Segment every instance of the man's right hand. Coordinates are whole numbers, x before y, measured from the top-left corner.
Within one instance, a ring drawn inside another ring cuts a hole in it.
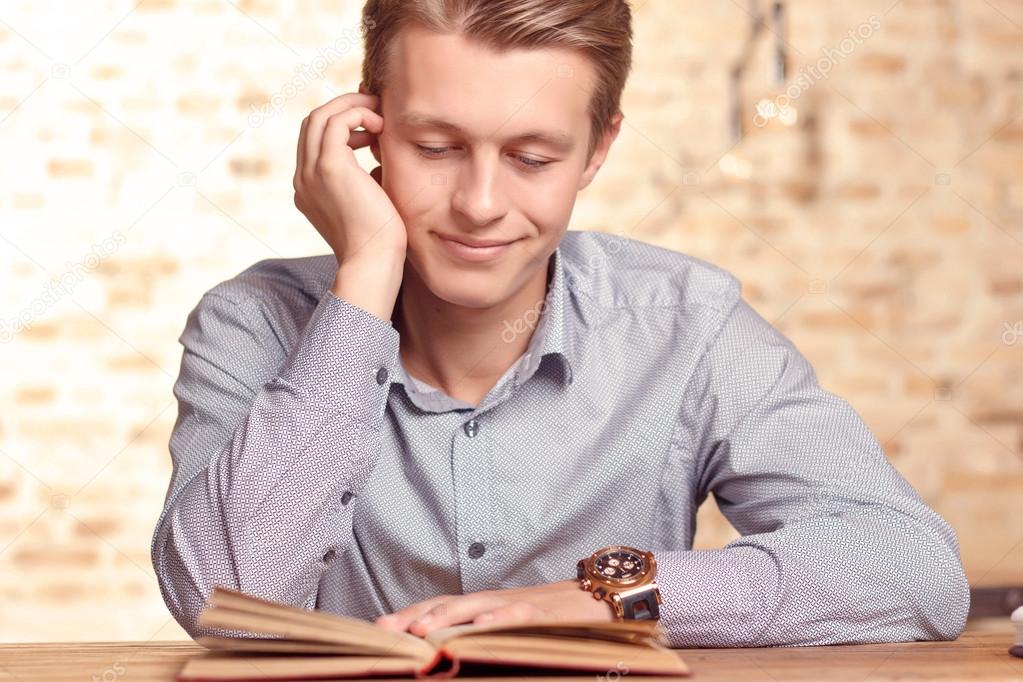
[[[333,250],[339,267],[332,289],[334,294],[367,310],[383,320],[389,320],[400,287],[406,252],[407,236],[404,223],[381,184],[383,168],[379,166],[370,173],[365,172],[356,161],[353,150],[368,146],[383,129],[383,119],[378,112],[379,96],[362,93],[346,93],[313,110],[303,121],[298,142],[296,170],[294,175],[295,205],[309,220]]]

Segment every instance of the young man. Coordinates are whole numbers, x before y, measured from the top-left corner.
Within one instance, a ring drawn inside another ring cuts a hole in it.
[[[879,444],[847,402],[822,389],[804,356],[744,301],[731,274],[692,257],[604,233],[566,232],[576,194],[590,183],[620,130],[619,98],[631,63],[630,10],[623,0],[371,0],[364,7],[366,50],[362,88],[317,108],[302,123],[294,183],[296,204],[333,250],[323,257],[263,260],[203,295],[180,338],[185,353],[175,390],[180,413],[170,442],[175,470],[151,549],[165,602],[191,636],[204,633],[195,618],[217,583],[276,600],[334,611],[420,634],[455,623],[572,619],[659,618],[673,646],[766,646],[956,638],[963,627],[969,599],[954,532],[889,464]],[[697,508],[710,493],[743,537],[718,550],[691,551]],[[368,146],[381,165],[369,175],[358,166],[352,150]]]

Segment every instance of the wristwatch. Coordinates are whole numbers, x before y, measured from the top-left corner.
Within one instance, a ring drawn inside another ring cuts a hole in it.
[[[662,601],[659,588],[655,581],[656,571],[656,561],[653,553],[626,546],[613,545],[599,549],[591,555],[578,561],[577,574],[581,589],[591,592],[595,599],[603,600],[611,604],[619,621],[627,619],[638,620],[659,620],[659,606]]]

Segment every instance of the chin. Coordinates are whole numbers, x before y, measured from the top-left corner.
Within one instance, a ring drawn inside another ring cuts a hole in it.
[[[424,244],[410,244],[407,255],[408,263],[426,288],[436,297],[451,304],[469,308],[490,308],[507,298],[514,275],[522,264],[515,259],[506,259],[485,265],[461,262],[453,258],[431,241]]]
[[[485,309],[495,306],[507,297],[507,286],[504,278],[493,272],[462,273],[448,270],[433,277],[428,274],[423,279],[426,285],[435,296],[451,304],[467,308]]]

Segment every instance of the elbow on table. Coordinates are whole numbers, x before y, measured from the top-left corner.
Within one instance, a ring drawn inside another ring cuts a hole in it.
[[[964,630],[970,606],[970,590],[961,559],[958,539],[955,530],[932,509],[920,503],[920,507],[912,514],[903,513],[891,515],[892,527],[899,530],[888,535],[893,541],[883,553],[888,575],[878,574],[879,585],[885,585],[897,600],[897,607],[890,623],[878,623],[883,629],[895,635],[890,641],[945,641],[957,639]]]
[[[200,637],[219,634],[209,628],[198,625],[198,614],[194,614],[175,612],[173,615],[178,623],[193,641],[198,641]]]
[[[899,642],[956,640],[964,630],[970,605],[970,592],[954,535],[920,541],[927,535],[901,536],[903,540],[891,552],[869,562],[871,569],[862,573],[845,601],[846,616],[840,619],[840,629],[814,644],[853,643],[894,643]]]
[[[157,527],[151,550],[151,558],[161,596],[171,616],[193,640],[202,635],[213,634],[197,624],[199,616],[206,603],[212,588],[208,582],[193,569],[191,565],[173,544],[169,536],[161,532],[162,524]]]
[[[870,644],[951,640],[957,639],[964,630],[970,601],[968,584],[957,560],[954,566],[945,563],[934,566],[932,570],[922,566],[896,580],[890,573],[888,581],[879,575],[869,589],[865,583],[858,583],[863,590],[843,601],[844,606],[836,606],[843,614],[834,619],[832,628],[816,632],[810,637],[800,637],[784,642],[782,646],[813,646],[843,644]]]
[[[915,628],[917,633],[913,638],[920,641],[947,640],[956,640],[964,630],[970,605],[970,597],[969,586],[957,552],[950,551],[949,562],[934,567],[933,571],[925,571],[913,581],[909,599]]]
[[[920,568],[909,594],[915,595],[921,636],[916,639],[923,640],[956,640],[965,628],[971,601],[969,584],[962,563],[958,539],[954,530],[946,521],[935,514],[939,521],[939,532],[931,551],[920,557]]]
[[[197,606],[199,600],[193,599],[180,599],[175,593],[175,587],[158,574],[158,581],[160,585],[160,590],[168,610],[173,618],[184,631],[194,640],[201,636],[213,634],[198,624],[198,620],[201,610],[201,606]]]

